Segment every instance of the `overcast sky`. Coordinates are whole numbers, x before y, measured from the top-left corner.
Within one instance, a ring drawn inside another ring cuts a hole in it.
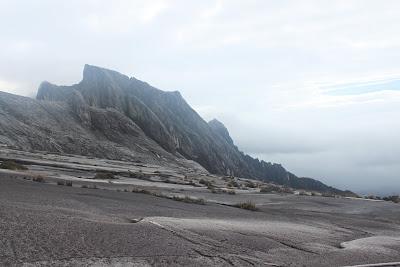
[[[225,123],[236,143],[244,152],[268,161],[281,163],[289,170],[300,176],[314,177],[331,185],[364,193],[371,192],[400,193],[400,1],[377,0],[373,1],[331,0],[299,1],[235,0],[168,1],[148,0],[139,1],[131,0],[96,1],[72,0],[65,1],[43,0],[32,1],[0,0],[0,90],[33,97],[41,81],[46,80],[58,84],[72,84],[80,81],[84,63],[110,68],[148,82],[154,86],[167,91],[179,90],[188,102],[207,120],[215,117]]]

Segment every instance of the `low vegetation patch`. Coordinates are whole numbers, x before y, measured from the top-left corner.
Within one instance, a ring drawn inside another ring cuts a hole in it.
[[[36,176],[32,178],[32,181],[37,182],[41,182],[42,184],[45,180],[44,177],[43,177],[39,175],[40,176]]]
[[[183,196],[175,196],[171,197],[167,197],[173,200],[182,202],[196,204],[205,205],[205,203],[204,199],[200,198],[194,198],[187,196],[181,197]]]
[[[132,191],[134,193],[138,193],[147,194],[151,195],[152,193],[151,191],[143,189],[135,188],[133,188]]]
[[[246,184],[247,187],[250,188],[256,188],[257,187],[256,184],[251,181],[247,181]]]
[[[283,187],[275,185],[267,185],[269,186],[265,186],[261,187],[260,192],[261,193],[282,193],[293,194],[294,192],[291,188],[287,187]]]
[[[57,181],[57,185],[64,186],[72,186],[72,181],[68,181],[60,180],[61,181]]]
[[[394,196],[383,197],[382,200],[389,201],[391,201],[395,203],[400,203],[400,197],[399,195],[395,196],[397,195],[392,195]]]
[[[91,185],[88,185],[84,184],[80,186],[82,187],[80,188],[91,189],[98,189],[96,185],[95,184]]]
[[[233,206],[239,208],[253,211],[257,211],[258,209],[254,203],[250,201],[246,201],[248,202],[244,202],[236,204]]]
[[[206,179],[201,179],[200,178],[199,183],[208,187],[208,188],[212,188],[214,187],[211,181],[205,180]]]
[[[227,185],[227,186],[231,188],[235,187],[238,188],[239,186],[240,185],[236,182],[238,181],[232,180],[228,182]]]
[[[94,178],[95,179],[107,179],[105,180],[113,179],[117,179],[114,175],[113,173],[109,172],[97,172]]]
[[[324,197],[330,197],[334,198],[335,196],[336,195],[330,192],[323,192],[321,195]]]
[[[21,164],[17,163],[16,162],[11,160],[6,160],[8,161],[5,161],[0,164],[0,168],[2,169],[17,170],[28,170],[28,168]]]
[[[140,193],[150,195],[157,197],[165,198],[177,201],[188,203],[205,205],[205,200],[200,198],[194,198],[187,196],[171,196],[165,195],[161,193],[144,189],[134,188],[132,190],[133,193]]]
[[[129,172],[129,177],[131,178],[144,179],[148,179],[152,176],[151,175],[143,173],[144,172],[141,171],[137,172]]]
[[[211,193],[218,194],[224,194],[235,195],[236,193],[236,191],[232,189],[233,190],[229,190],[212,187],[213,188],[207,188],[209,189]]]
[[[226,193],[230,195],[235,195],[236,194],[235,190],[223,190],[223,193]]]

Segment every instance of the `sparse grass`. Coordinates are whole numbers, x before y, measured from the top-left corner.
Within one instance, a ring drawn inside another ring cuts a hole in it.
[[[236,204],[233,206],[239,208],[253,211],[257,211],[258,209],[254,203],[250,201],[246,201],[248,202],[244,202]]]
[[[153,191],[150,191],[145,189],[133,188],[132,191],[134,193],[140,193],[150,195],[157,197],[165,198],[177,201],[188,203],[196,204],[205,205],[205,200],[200,198],[194,198],[187,196],[181,197],[183,196],[171,196],[165,195],[161,193]]]
[[[269,185],[261,187],[260,192],[261,193],[283,193],[292,194],[295,192],[292,189],[286,186],[280,187],[282,186],[272,185]]]
[[[143,173],[144,172],[141,171],[137,172],[129,172],[129,177],[132,178],[143,179],[147,179],[151,177],[151,175]]]
[[[44,177],[43,177],[39,175],[34,177],[33,176],[32,181],[37,182],[43,183],[45,181]]]
[[[193,186],[197,186],[198,185],[194,182],[192,181],[194,180],[190,180],[188,184],[189,185]]]
[[[225,194],[234,195],[236,194],[235,190],[229,190],[218,188],[213,187],[211,188],[207,188],[209,189],[211,193],[216,194],[220,194],[224,193]]]
[[[395,195],[393,196],[383,197],[382,199],[386,201],[391,201],[395,203],[400,203],[400,196],[397,195],[396,197]]]
[[[172,198],[168,197],[169,198],[173,200],[182,202],[196,204],[205,205],[205,203],[204,199],[200,198],[194,198],[187,196],[182,197],[180,196],[173,196]]]
[[[16,161],[10,160],[6,160],[8,161],[5,161],[0,164],[0,168],[2,169],[17,170],[28,170],[28,168],[21,164],[14,162]]]
[[[255,184],[251,181],[247,181],[246,184],[247,187],[250,188],[256,188],[256,184]]]
[[[133,188],[132,191],[134,193],[139,193],[151,195],[152,193],[151,191],[143,189]]]
[[[91,185],[88,185],[84,184],[80,186],[82,187],[80,188],[91,189],[98,189],[96,185],[95,184]]]
[[[334,198],[335,196],[333,193],[329,192],[325,192],[321,194],[323,195],[321,196],[326,197],[330,197]]]
[[[230,195],[234,195],[237,193],[233,190],[224,190],[223,192],[228,194]]]
[[[233,188],[234,187],[238,188],[239,186],[240,185],[236,182],[238,181],[232,180],[228,182],[227,185],[229,188]]]
[[[206,179],[201,179],[200,178],[199,183],[208,187],[208,188],[213,187],[214,187],[211,181],[205,180]]]
[[[219,190],[218,190],[214,188],[207,188],[209,189],[211,193],[215,194],[219,193]]]
[[[113,173],[109,172],[97,172],[95,176],[94,175],[94,179],[106,179],[104,180],[116,179],[116,178]]]

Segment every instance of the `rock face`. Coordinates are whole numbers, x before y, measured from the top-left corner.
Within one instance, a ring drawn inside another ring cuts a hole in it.
[[[294,187],[323,191],[331,191],[336,190],[312,179],[306,178],[299,178],[284,169],[281,165],[264,162],[246,155],[236,147],[225,126],[217,120],[206,122],[190,107],[178,92],[166,92],[155,88],[146,83],[113,71],[85,64],[82,82],[71,86],[57,86],[44,81],[40,86],[36,100],[4,93],[0,93],[0,142],[24,149],[33,149],[71,153],[118,159],[140,159],[148,161],[158,161],[165,164],[182,164],[186,166],[199,164],[211,173],[260,179]]]

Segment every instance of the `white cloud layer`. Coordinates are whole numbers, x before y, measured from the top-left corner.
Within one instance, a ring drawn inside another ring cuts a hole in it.
[[[41,81],[46,80],[61,84],[76,83],[81,77],[82,66],[86,63],[112,68],[146,81],[164,90],[180,90],[189,102],[207,119],[216,117],[226,124],[239,147],[246,152],[260,157],[268,161],[279,162],[298,175],[318,178],[332,185],[364,192],[400,192],[400,162],[397,158],[400,152],[400,125],[398,121],[400,114],[400,36],[398,32],[400,24],[400,2],[395,0],[278,1],[256,0],[213,0],[197,1],[175,0],[138,0],[96,1],[92,0],[50,1],[0,0],[0,90],[32,96]]]

